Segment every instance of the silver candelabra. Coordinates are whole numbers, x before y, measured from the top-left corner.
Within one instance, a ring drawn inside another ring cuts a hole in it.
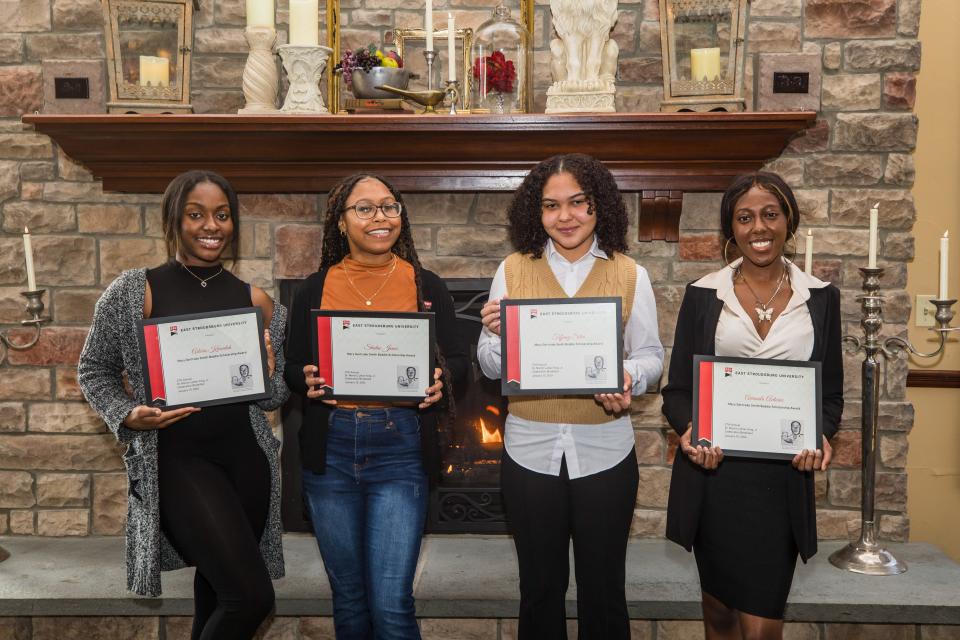
[[[919,351],[907,339],[895,336],[885,338],[880,335],[883,326],[882,311],[883,296],[879,292],[884,268],[859,268],[863,278],[863,294],[857,297],[861,302],[861,325],[864,337],[844,336],[843,342],[853,347],[849,350],[854,353],[863,352],[861,400],[862,404],[861,433],[862,465],[861,511],[861,528],[859,540],[834,552],[829,559],[834,566],[853,572],[872,575],[893,575],[905,572],[908,565],[897,559],[876,541],[875,490],[880,371],[881,358],[892,359],[910,354],[922,358],[934,357],[943,351],[949,332],[957,331],[960,327],[950,327],[955,299],[931,300],[936,308],[936,327],[930,329],[938,333],[939,343],[934,351],[927,353]]]

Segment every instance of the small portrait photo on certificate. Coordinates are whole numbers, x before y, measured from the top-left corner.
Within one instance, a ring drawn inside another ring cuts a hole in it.
[[[397,391],[407,391],[417,388],[420,382],[416,365],[401,364],[397,366]]]
[[[251,389],[253,386],[254,378],[250,364],[245,362],[240,364],[231,365],[230,369],[232,388],[235,392],[238,392]]]
[[[605,361],[603,355],[584,356],[584,369],[585,373],[584,382],[588,384],[593,383],[606,382],[607,369],[605,365]]]
[[[803,425],[801,420],[788,420],[786,419],[781,421],[781,444],[784,450],[799,451],[803,449],[804,436],[803,431]]]

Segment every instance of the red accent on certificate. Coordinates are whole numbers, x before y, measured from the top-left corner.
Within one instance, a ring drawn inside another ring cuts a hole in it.
[[[709,361],[701,361],[699,369],[700,383],[699,390],[699,405],[698,442],[706,441],[709,445],[712,439],[712,416],[713,394],[713,363]]]
[[[159,400],[166,401],[166,393],[164,385],[162,360],[157,325],[146,325],[144,328],[144,336],[146,351],[150,385],[148,396],[149,403]]]
[[[519,320],[519,306],[512,305],[505,308],[506,315],[510,320],[504,324],[507,328],[508,357],[507,366],[507,381],[514,383],[519,384],[520,380],[520,365]]]
[[[317,316],[317,323],[318,370],[318,377],[323,378],[325,382],[324,388],[332,388],[333,370],[331,347],[331,320],[330,316]]]

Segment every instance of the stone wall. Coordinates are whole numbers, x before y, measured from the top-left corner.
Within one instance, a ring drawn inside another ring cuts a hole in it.
[[[36,349],[12,353],[0,367],[0,534],[58,536],[122,533],[126,487],[117,445],[79,396],[75,380],[75,365],[98,294],[123,269],[163,261],[157,195],[106,194],[87,172],[18,121],[21,114],[44,108],[43,87],[55,65],[90,67],[103,77],[105,64],[99,0],[0,0],[0,153],[0,323],[13,328],[22,317],[23,261],[19,232],[25,224],[33,230],[39,280],[53,318]],[[769,165],[796,188],[803,214],[801,230],[816,229],[816,273],[842,287],[846,329],[857,331],[859,267],[866,260],[868,205],[881,202],[881,264],[888,267],[886,321],[902,332],[909,316],[905,264],[914,254],[913,161],[917,122],[912,113],[920,49],[917,37],[920,0],[753,0],[747,61],[748,107],[763,109],[810,108],[821,111],[817,124]],[[506,194],[411,194],[409,200],[416,242],[426,265],[446,276],[491,276],[508,249],[505,214]],[[323,195],[286,194],[242,196],[243,238],[238,275],[272,291],[276,279],[305,276],[317,265]],[[686,194],[680,243],[631,243],[631,253],[648,269],[655,284],[663,342],[670,347],[683,284],[719,266],[718,194]],[[232,112],[241,104],[240,77],[246,46],[242,34],[243,0],[204,0],[196,21],[193,103],[199,112]],[[906,540],[906,435],[913,424],[913,409],[904,396],[906,364],[890,365],[882,408],[877,496],[883,537]],[[823,538],[845,538],[859,520],[859,361],[849,357],[846,364],[847,405],[831,471],[818,474],[819,530]],[[657,0],[623,2],[614,35],[621,47],[618,107],[625,111],[656,111],[662,91]],[[636,400],[634,417],[641,478],[633,529],[636,536],[663,536],[670,465],[677,441],[660,414],[660,396],[650,394]],[[376,41],[391,26],[420,26],[422,0],[344,0],[344,47]],[[536,103],[542,108],[548,77],[548,2],[539,0],[536,9]],[[814,94],[771,94],[768,79],[777,70],[809,71]],[[461,24],[475,27],[487,16],[492,0],[435,0],[439,12],[452,5]],[[637,194],[626,195],[634,221],[638,210]],[[279,1],[278,26],[286,22],[286,2]]]

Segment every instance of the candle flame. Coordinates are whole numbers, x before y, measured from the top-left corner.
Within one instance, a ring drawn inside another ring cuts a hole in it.
[[[944,232],[943,238],[948,238],[949,231],[948,230]]]
[[[878,202],[874,204],[873,209],[876,210],[879,208],[879,202]]]
[[[807,232],[807,236],[810,237],[812,237],[812,230],[808,230]]]
[[[24,234],[30,234],[28,227],[25,226],[24,229]]]

